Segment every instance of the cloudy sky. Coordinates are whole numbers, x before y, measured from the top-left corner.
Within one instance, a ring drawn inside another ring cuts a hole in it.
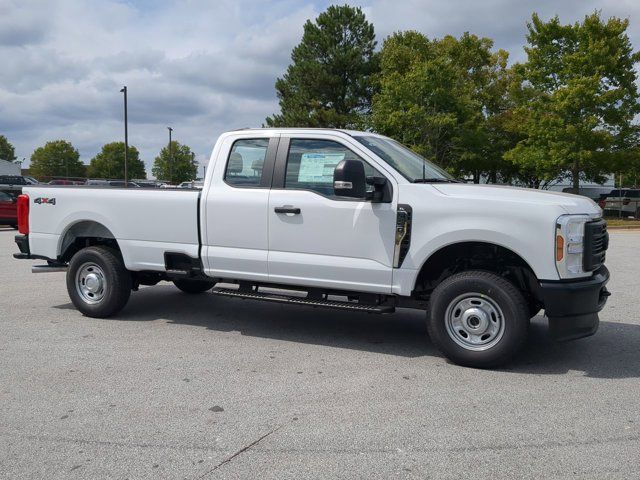
[[[278,110],[273,82],[288,66],[291,49],[300,41],[304,20],[314,18],[332,2],[292,0],[251,1],[239,0],[137,1],[97,0],[0,0],[0,131],[14,144],[18,158],[29,158],[34,149],[51,139],[68,139],[79,149],[83,162],[88,163],[104,143],[123,139],[121,86],[128,85],[130,144],[137,146],[149,172],[155,156],[168,139],[167,125],[174,127],[174,138],[193,147],[201,166],[207,162],[216,137],[224,130],[261,125],[265,117]],[[558,14],[564,22],[575,21],[599,8],[605,15],[631,19],[629,34],[635,47],[640,48],[640,0],[564,0],[560,1],[466,0],[365,0],[347,3],[361,6],[375,27],[379,42],[396,30],[416,29],[429,36],[458,35],[466,31],[493,38],[497,47],[507,49],[515,61],[522,59],[527,20],[534,10],[546,18]]]

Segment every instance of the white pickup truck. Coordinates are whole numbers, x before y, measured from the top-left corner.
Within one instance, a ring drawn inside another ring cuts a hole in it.
[[[194,294],[209,291],[218,295],[375,313],[391,313],[398,307],[424,309],[430,339],[449,359],[465,366],[487,367],[504,363],[523,346],[531,317],[544,308],[553,337],[570,340],[596,333],[599,313],[606,301],[609,272],[603,264],[609,238],[598,205],[584,197],[526,189],[461,183],[436,166],[391,139],[371,133],[328,129],[246,129],[222,134],[213,150],[203,190],[134,189],[101,187],[27,186],[18,203],[18,258],[48,260],[35,271],[67,269],[67,290],[74,305],[85,315],[102,318],[118,313],[138,287],[171,280],[181,291]]]

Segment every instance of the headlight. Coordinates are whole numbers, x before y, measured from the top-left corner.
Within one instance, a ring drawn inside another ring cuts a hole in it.
[[[585,223],[592,219],[587,215],[563,215],[558,218],[556,222],[555,255],[556,264],[558,272],[561,278],[572,278],[586,276],[590,272],[585,272],[583,268],[584,232]]]

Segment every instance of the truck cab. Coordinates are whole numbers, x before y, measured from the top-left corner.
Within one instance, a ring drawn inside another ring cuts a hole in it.
[[[502,364],[512,357],[525,341],[529,319],[544,308],[554,337],[564,340],[590,335],[598,329],[598,313],[606,303],[609,273],[603,263],[609,239],[600,209],[592,200],[573,195],[500,186],[463,184],[438,167],[390,138],[368,132],[326,129],[248,129],[223,133],[213,149],[202,191],[135,189],[93,189],[89,187],[26,187],[22,203],[23,235],[17,238],[22,258],[45,257],[54,268],[67,268],[67,287],[74,304],[86,315],[103,317],[115,314],[125,305],[133,288],[168,280],[190,294],[209,290],[217,295],[389,314],[399,307],[425,309],[430,337],[447,357],[460,364],[483,367]]]

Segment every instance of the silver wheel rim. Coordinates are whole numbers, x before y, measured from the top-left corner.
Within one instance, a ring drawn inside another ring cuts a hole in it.
[[[77,270],[75,283],[77,292],[82,300],[88,304],[97,304],[103,299],[106,289],[106,280],[104,272],[101,267],[94,263],[89,262],[84,264]]]
[[[505,323],[502,311],[495,301],[485,295],[477,293],[468,293],[456,297],[449,305],[446,310],[445,317],[446,330],[451,339],[460,346],[468,350],[479,351],[490,349],[500,341],[504,333]]]

